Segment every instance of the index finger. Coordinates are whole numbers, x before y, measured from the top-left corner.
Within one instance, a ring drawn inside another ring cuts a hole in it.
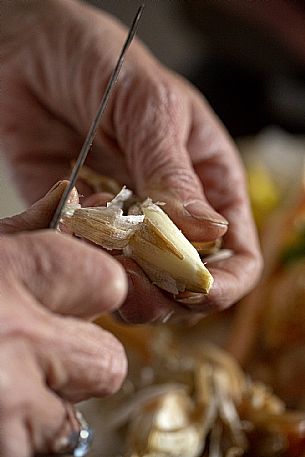
[[[244,295],[253,287],[259,276],[262,264],[256,231],[252,217],[247,193],[245,175],[242,164],[235,147],[219,122],[203,99],[193,94],[193,122],[189,137],[187,146],[195,171],[201,182],[206,196],[211,206],[229,221],[229,228],[224,238],[224,247],[233,251],[234,255],[229,259],[217,262],[209,269],[214,277],[214,284],[209,295],[192,294],[187,298],[179,299],[179,303],[188,306],[190,311],[199,312],[204,314],[230,306]],[[131,285],[128,297],[120,312],[122,317],[130,321],[138,322],[149,321],[164,321],[171,311],[179,315],[179,309],[171,296],[152,285],[141,271],[133,266],[129,265],[129,273]],[[143,297],[145,297],[145,309],[143,309]]]
[[[105,312],[113,311],[123,302],[127,291],[127,283],[124,271],[116,260],[106,253],[64,234],[60,234],[50,231],[36,231],[13,235],[9,235],[0,240],[1,255],[0,272],[3,276],[3,284],[7,284],[9,291],[22,290],[33,297],[47,308],[56,313],[66,315],[71,315],[84,318],[94,318]]]
[[[229,228],[223,239],[225,248],[232,250],[234,254],[231,258],[218,262],[210,270],[215,279],[213,287],[209,295],[198,301],[202,304],[209,305],[213,308],[224,308],[235,302],[248,292],[254,285],[258,279],[262,267],[262,263],[255,225],[252,217],[248,195],[244,168],[236,148],[228,136],[221,124],[213,114],[207,104],[201,99],[194,97],[193,121],[192,136],[189,141],[189,150],[193,163],[194,168],[203,186],[206,195],[211,205],[229,221]]]

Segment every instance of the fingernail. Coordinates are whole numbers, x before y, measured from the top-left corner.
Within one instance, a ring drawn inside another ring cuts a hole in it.
[[[63,182],[63,180],[61,180],[59,181],[53,185],[49,191],[48,191],[46,195],[48,195],[55,191]]]
[[[184,208],[189,215],[196,219],[201,220],[205,220],[215,224],[223,225],[228,226],[228,221],[222,216],[215,211],[208,207],[208,205],[200,200],[192,200],[183,204]]]
[[[234,251],[230,249],[222,249],[215,253],[210,255],[204,258],[204,264],[210,264],[226,260],[234,256]]]
[[[158,319],[158,322],[163,323],[163,324],[169,322],[174,314],[174,311],[172,310],[170,311],[164,316]]]
[[[206,295],[199,293],[193,293],[188,296],[189,297],[181,298],[175,298],[175,300],[179,303],[187,305],[197,305],[202,304],[203,300],[205,299]]]

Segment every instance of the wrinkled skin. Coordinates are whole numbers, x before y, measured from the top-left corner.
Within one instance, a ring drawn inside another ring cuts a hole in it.
[[[203,314],[228,307],[251,289],[257,280],[261,269],[261,259],[245,186],[244,172],[235,148],[217,119],[201,95],[183,79],[170,72],[154,59],[137,39],[129,51],[114,94],[106,112],[87,163],[98,172],[112,177],[131,188],[141,197],[149,196],[156,200],[166,202],[165,209],[190,240],[205,241],[225,235],[225,247],[233,249],[236,255],[210,269],[216,281],[209,297],[197,295],[179,305]],[[38,1],[26,6],[26,12],[19,5],[21,22],[15,8],[8,38],[4,27],[2,43],[2,96],[0,112],[2,147],[12,167],[18,186],[28,201],[33,202],[61,177],[69,175],[70,162],[77,156],[127,32],[121,25],[105,14],[71,0]],[[120,313],[125,320],[137,322],[161,320],[171,312],[174,301],[152,285],[134,263],[122,259],[129,274],[129,295]],[[80,191],[90,196],[90,189],[82,187]]]
[[[2,457],[29,457],[35,452],[60,450],[61,438],[68,438],[73,429],[73,422],[66,417],[71,407],[69,403],[92,397],[114,393],[120,386],[126,374],[127,362],[123,347],[112,335],[86,320],[90,320],[103,313],[113,312],[124,300],[127,290],[126,276],[120,264],[107,254],[69,236],[39,229],[46,227],[66,184],[62,183],[54,190],[23,214],[0,222],[0,384],[0,450]]]
[[[72,426],[66,419],[69,403],[92,396],[111,393],[118,389],[126,373],[126,360],[122,346],[110,334],[83,320],[118,309],[122,318],[136,322],[163,320],[174,308],[176,316],[189,317],[230,306],[253,286],[260,272],[261,261],[245,188],[244,175],[235,148],[201,96],[186,82],[161,66],[138,41],[134,41],[87,163],[98,172],[111,176],[134,190],[141,197],[148,196],[166,202],[166,210],[190,239],[200,241],[211,240],[225,234],[225,246],[234,250],[235,256],[211,269],[216,283],[209,297],[196,296],[183,307],[151,284],[139,268],[129,260],[120,258],[129,275],[129,295],[120,309],[127,292],[126,276],[118,262],[106,253],[69,236],[45,231],[60,197],[64,184],[60,185],[21,216],[2,221],[0,228],[0,323],[0,405],[0,450],[4,457],[30,457],[32,453],[56,449],[60,435],[68,436]],[[124,28],[105,15],[71,0],[3,1],[1,7],[0,48],[1,64],[0,134],[2,151],[9,162],[22,195],[30,202],[36,201],[60,178],[69,174],[70,162],[78,153],[126,34]],[[92,190],[83,186],[80,190],[88,197]],[[95,195],[95,204],[104,197]]]

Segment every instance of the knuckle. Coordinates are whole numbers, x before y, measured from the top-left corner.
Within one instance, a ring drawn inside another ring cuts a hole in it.
[[[2,281],[1,286],[2,298],[0,312],[0,341],[1,345],[5,341],[13,339],[21,338],[25,341],[37,341],[41,332],[42,325],[45,321],[45,317],[41,312],[37,314],[37,309],[35,304],[34,304],[28,299],[27,294],[22,295],[22,289],[16,281],[9,278],[8,281]]]
[[[3,293],[3,298],[1,302],[0,317],[0,344],[4,344],[5,341],[17,343],[20,340],[27,344],[39,345],[45,336],[48,329],[49,321],[49,314],[42,309],[38,309],[37,304],[29,299],[27,290],[23,296],[23,290],[18,283],[16,288],[16,281],[10,282],[9,280],[7,284],[1,284],[1,288]]]
[[[33,325],[33,321],[27,318],[29,317],[24,315],[24,318],[20,319],[20,310],[16,309],[7,309],[2,308],[1,313],[1,321],[5,322],[5,326],[0,326],[0,339],[6,338],[12,336],[16,337],[19,336],[29,336],[32,332],[31,328]]]
[[[184,129],[187,123],[185,114],[186,98],[183,92],[176,83],[174,78],[160,71],[156,77],[151,75],[141,80],[135,79],[133,86],[129,86],[129,92],[127,96],[123,97],[128,101],[124,111],[124,115],[125,121],[120,119],[119,130],[119,134],[124,142],[124,148],[128,153],[129,164],[133,167],[134,159],[138,159],[138,155],[144,155],[148,148],[151,151],[158,148],[166,142],[176,140],[182,137]],[[135,124],[137,127],[137,135],[134,135]],[[127,119],[133,119],[131,123],[126,122]],[[135,91],[137,95],[136,98],[132,92]]]
[[[170,162],[167,167],[160,168],[155,175],[158,180],[158,188],[166,190],[173,194],[179,194],[179,199],[186,200],[190,198],[201,196],[202,188],[199,179],[192,169],[186,164],[181,163],[181,157],[179,163],[176,159]],[[152,177],[152,181],[155,179]]]
[[[149,88],[147,95],[147,103],[143,118],[143,123],[149,128],[150,134],[150,140],[154,142],[154,147],[158,142],[168,138],[181,138],[182,130],[185,120],[183,117],[183,96],[179,89],[166,78],[156,81],[158,82],[151,82]]]
[[[31,302],[24,301],[22,296],[14,295],[14,289],[3,300],[0,312],[0,320],[6,324],[4,325],[0,325],[0,344],[4,344],[5,342],[12,343],[30,345],[34,348],[39,347],[46,338],[49,332],[49,315],[42,309],[37,312],[37,306]]]
[[[149,87],[149,92],[148,92],[150,100],[149,101],[151,104],[151,99],[155,101],[155,102],[158,107],[158,113],[164,114],[173,121],[180,117],[181,110],[182,96],[181,90],[177,86],[172,78],[167,77],[163,77],[156,80],[150,79],[148,87]],[[172,121],[171,126],[175,128],[175,124]]]
[[[166,187],[181,188],[181,192],[187,195],[194,193],[200,186],[199,180],[192,167],[185,145],[190,126],[190,117],[188,111],[187,97],[172,77],[162,75],[158,78],[148,78],[141,104],[137,111],[135,123],[143,127],[134,136],[134,126],[129,126],[130,132],[126,135],[127,141],[126,146],[128,166],[135,178],[139,193],[145,193],[148,187]]]
[[[56,368],[57,377],[52,376],[52,388],[59,392],[64,392],[70,399],[72,394],[83,399],[93,395],[100,397],[113,393],[120,387],[126,375],[127,369],[127,362],[125,352],[123,346],[113,335],[94,324],[80,321],[70,318],[65,318],[65,325],[66,332],[60,346],[58,342],[54,352],[58,355],[59,362]],[[50,366],[47,371],[51,374]],[[64,348],[70,348],[69,352]],[[54,349],[52,355],[53,359]]]
[[[52,239],[54,234],[48,234],[48,240],[39,235],[27,234],[22,235],[22,243],[24,247],[26,253],[31,255],[28,256],[30,260],[30,267],[31,273],[40,278],[44,277],[46,278],[50,275],[52,275],[57,268],[54,264],[56,259],[56,255],[50,255],[50,248],[48,245],[48,241],[53,249],[52,243],[56,240]],[[60,263],[59,264],[60,271],[61,270]],[[56,254],[56,251],[53,253]]]
[[[53,241],[51,232],[50,234],[51,238],[45,240],[42,234],[23,233],[15,235],[10,239],[11,248],[8,254],[9,260],[12,267],[11,271],[12,271],[16,279],[23,284],[25,284],[30,288],[32,284],[36,283],[38,279],[46,278],[57,270],[56,265],[58,266],[59,272],[62,268],[59,261],[54,265],[56,258],[55,254],[54,256],[49,255],[50,247]],[[42,287],[44,283],[40,282],[40,287]]]
[[[175,120],[181,116],[181,110],[183,103],[183,94],[176,84],[174,79],[162,74],[163,75],[154,76],[150,75],[139,80],[137,78],[134,82],[134,89],[137,91],[138,97],[130,97],[130,107],[133,111],[133,113],[141,123],[152,127],[156,126],[164,131],[168,131],[168,128],[177,130],[178,128],[175,123]],[[168,121],[168,125],[164,125],[164,117]]]
[[[16,269],[16,264],[17,266],[19,262],[18,255],[18,251],[15,247],[13,242],[13,238],[10,236],[0,236],[0,250],[1,254],[0,259],[0,278],[6,280],[10,272],[10,276],[14,274]]]
[[[95,394],[100,395],[109,395],[118,391],[122,384],[127,374],[127,358],[122,344],[111,334],[107,333],[107,343],[108,348],[103,350],[103,353],[98,362],[97,369],[99,373],[95,388]]]

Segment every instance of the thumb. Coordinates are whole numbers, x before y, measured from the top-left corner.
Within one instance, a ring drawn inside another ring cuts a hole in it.
[[[0,234],[13,234],[21,231],[38,230],[47,228],[63,193],[69,181],[59,181],[54,185],[44,197],[36,202],[32,206],[22,213],[12,217],[10,217],[0,220]],[[78,204],[78,197],[76,192],[72,191],[70,198]]]
[[[184,147],[170,146],[167,147],[163,142],[162,148],[151,151],[145,151],[147,156],[154,157],[154,167],[148,166],[147,160],[140,161],[138,173],[136,177],[137,181],[137,189],[141,196],[150,196],[153,200],[166,203],[164,210],[189,239],[193,241],[209,241],[214,240],[222,236],[226,233],[228,226],[227,220],[212,208],[205,195],[203,187],[199,179],[192,166],[188,153]]]

